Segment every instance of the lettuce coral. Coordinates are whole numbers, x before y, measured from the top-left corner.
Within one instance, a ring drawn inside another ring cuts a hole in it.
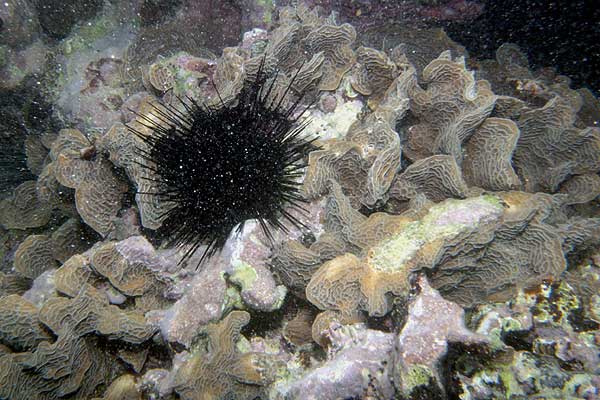
[[[53,243],[50,237],[43,235],[30,235],[20,244],[15,254],[14,266],[16,271],[23,276],[28,278],[33,279],[39,275],[45,270],[57,266],[57,262],[53,259]]]
[[[524,112],[518,122],[520,134],[514,156],[514,162],[517,169],[523,178],[525,190],[533,192],[542,191],[555,192],[561,183],[570,175],[579,175],[598,172],[600,168],[600,129],[592,127],[581,129],[574,127],[575,112],[568,102],[561,98],[556,97],[546,103],[543,107]]]
[[[43,329],[38,317],[38,309],[31,303],[18,295],[14,294],[0,298],[0,342],[18,351],[29,350],[34,349],[41,341],[50,340],[50,335]]]
[[[240,353],[235,344],[240,338],[241,329],[249,322],[249,314],[242,311],[232,311],[220,323],[208,325],[208,349],[197,348],[179,369],[175,377],[175,390],[183,399],[212,400],[231,398],[252,400],[264,393],[263,386],[270,381],[269,370],[261,366],[259,355],[255,356],[251,353]]]
[[[52,170],[58,182],[66,187],[75,189],[75,203],[78,213],[84,221],[97,232],[104,236],[108,234],[112,228],[112,220],[120,209],[122,197],[127,190],[126,185],[114,174],[110,162],[99,155],[94,154],[95,148],[90,142],[80,131],[73,129],[62,129],[53,145],[50,152],[53,168]]]
[[[49,221],[51,216],[52,208],[48,203],[38,198],[37,194],[35,181],[26,181],[17,187],[11,197],[4,199],[0,201],[0,222],[6,229],[25,229],[41,227],[46,225]]]
[[[7,398],[21,399],[38,398],[55,398],[70,395],[89,397],[99,385],[109,381],[111,372],[111,356],[99,348],[97,338],[90,334],[96,332],[112,340],[120,340],[138,344],[149,339],[154,332],[153,328],[146,324],[144,317],[139,314],[121,311],[116,306],[109,306],[105,297],[91,286],[85,284],[73,299],[55,297],[45,302],[37,314],[39,321],[46,326],[58,337],[54,340],[48,337],[41,341],[28,352],[7,354],[2,361],[5,366],[0,374],[0,396]],[[33,330],[38,320],[29,318]]]
[[[395,220],[394,229],[383,234],[377,230],[371,230],[376,226],[382,227],[377,214],[372,215],[364,224],[372,229],[356,229],[350,220],[345,221],[350,231],[356,230],[354,243],[361,244],[362,258],[348,253],[323,264],[314,274],[306,289],[307,299],[322,309],[331,309],[349,312],[359,309],[367,311],[370,315],[381,316],[390,311],[389,293],[399,296],[407,296],[409,291],[409,275],[413,272],[422,269],[434,269],[445,248],[461,238],[476,236],[479,230],[485,232],[487,226],[496,224],[502,216],[503,208],[498,198],[487,196],[459,200],[447,200],[431,207],[419,218],[409,216],[403,217],[387,217]],[[378,232],[377,236],[370,236],[369,232]],[[348,207],[347,202],[343,207]]]
[[[393,23],[363,30],[301,5],[280,8],[269,30],[254,30],[240,46],[224,48],[219,58],[186,32],[205,28],[176,26],[194,8],[186,0],[175,19],[142,28],[124,60],[107,60],[105,52],[84,64],[93,84],[106,77],[106,88],[78,105],[107,105],[101,93],[118,93],[94,130],[58,129],[25,139],[26,166],[37,178],[21,183],[0,205],[0,398],[53,400],[58,398],[251,399],[461,397],[477,399],[521,397],[592,398],[598,394],[599,256],[600,133],[598,101],[588,89],[571,89],[569,79],[547,68],[531,70],[525,52],[511,43],[499,47],[494,60],[476,61],[438,29],[413,29]],[[245,81],[255,78],[261,66],[277,77],[268,95],[275,100],[289,87],[292,96],[307,94],[298,104],[307,106],[311,134],[318,135],[320,148],[307,156],[308,166],[296,180],[306,201],[307,215],[292,214],[305,226],[275,235],[271,244],[251,221],[225,244],[222,252],[198,271],[177,263],[182,252],[168,247],[158,230],[172,204],[151,195],[156,173],[138,166],[146,145],[123,124],[130,124],[142,138],[151,134],[151,127],[162,126],[160,101],[171,104],[177,95],[208,105],[235,104]],[[61,43],[65,66],[80,65],[80,52],[69,53],[79,40],[73,36]],[[81,95],[95,91],[92,84]]]

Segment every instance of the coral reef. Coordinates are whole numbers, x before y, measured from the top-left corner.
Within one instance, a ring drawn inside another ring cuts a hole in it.
[[[0,298],[0,312],[2,323],[0,327],[1,343],[18,351],[29,350],[36,347],[39,343],[46,340],[50,340],[50,336],[47,332],[43,330],[38,317],[38,310],[34,305],[18,295],[14,294]]]
[[[232,311],[220,323],[208,325],[208,352],[198,349],[190,354],[179,368],[174,378],[174,389],[182,399],[216,399],[227,398],[246,399],[250,400],[260,396],[264,391],[263,387],[271,381],[273,374],[268,368],[269,360],[265,359],[265,355],[251,353],[240,353],[236,348],[236,343],[240,338],[241,329],[249,322],[249,314],[242,311]]]
[[[41,227],[47,224],[50,220],[52,208],[45,202],[40,200],[37,195],[35,181],[28,181],[23,183],[16,188],[10,198],[3,199],[0,204],[0,222],[7,229],[24,229]]]
[[[402,22],[376,24],[383,8],[365,0],[336,8],[328,1],[317,2],[332,14],[302,3],[285,8],[270,1],[171,1],[163,14],[154,0],[104,5],[92,1],[84,22],[56,26],[55,14],[42,15],[43,2],[9,1],[0,10],[3,34],[0,45],[1,86],[17,93],[32,82],[38,88],[19,102],[11,91],[0,128],[2,151],[14,168],[0,173],[0,399],[342,399],[446,399],[597,398],[600,394],[600,130],[600,103],[588,89],[571,89],[570,80],[549,68],[531,69],[526,54],[513,43],[500,46],[493,60],[476,60],[438,28],[414,28],[403,20],[468,18],[481,11],[476,3],[460,1],[407,1],[389,10],[388,19],[401,12]],[[208,243],[177,247],[161,228],[173,203],[157,195],[156,165],[141,166],[154,128],[169,133],[166,110],[184,117],[194,101],[200,108],[239,104],[245,86],[262,72],[269,76],[264,102],[276,101],[316,144],[315,149],[301,159],[307,165],[290,178],[305,209],[283,208],[292,218],[269,238],[258,220],[247,220],[225,240],[221,249],[197,268]],[[42,100],[51,103],[52,118],[42,113]],[[65,39],[50,42],[48,34]]]
[[[564,281],[551,285],[544,285],[537,291],[521,294],[508,304],[480,306],[472,317],[478,333],[484,334],[497,342],[503,340],[519,350],[510,361],[491,366],[471,375],[461,376],[460,386],[465,396],[477,399],[489,397],[534,396],[542,395],[559,398],[594,398],[598,392],[598,382],[595,376],[598,370],[598,359],[595,354],[594,340],[596,328],[580,325],[580,319],[574,316],[580,312],[580,303],[571,286]]]
[[[361,215],[351,208],[340,192],[336,194],[337,209],[332,210],[334,217],[346,217],[341,225],[348,230],[347,242],[360,247],[366,256],[359,258],[349,252],[323,264],[314,274],[306,289],[307,299],[322,309],[330,309],[348,312],[361,309],[374,316],[383,316],[390,311],[389,293],[399,296],[407,296],[409,289],[409,277],[412,272],[424,269],[434,270],[435,278],[437,269],[445,276],[444,265],[436,265],[450,249],[462,242],[482,243],[486,239],[476,238],[479,230],[483,236],[489,235],[490,226],[496,225],[502,214],[502,207],[498,199],[491,197],[477,197],[459,201],[447,200],[422,212],[422,218],[417,219],[406,216],[389,216],[382,214],[375,214],[360,222]],[[474,279],[473,275],[460,278],[458,272],[452,277],[456,279],[452,292],[453,298],[469,297],[470,284],[461,285],[463,279]],[[461,244],[467,249],[469,244]],[[434,278],[434,285],[439,282]]]
[[[327,361],[291,383],[288,387],[281,388],[279,395],[286,399],[306,399],[310,400],[321,399],[360,398],[371,396],[378,398],[391,398],[395,392],[390,380],[390,370],[385,366],[392,363],[391,357],[394,338],[392,334],[368,329],[363,325],[333,325],[329,330],[330,347],[328,352]]]
[[[22,276],[32,279],[38,276],[46,269],[56,267],[56,261],[54,261],[52,253],[52,241],[47,235],[30,235],[20,244],[15,253],[14,264],[14,268]]]
[[[438,369],[438,364],[448,351],[449,343],[460,343],[468,345],[475,345],[486,346],[488,339],[483,335],[474,333],[468,330],[464,321],[464,310],[456,304],[443,299],[438,292],[430,287],[426,279],[422,275],[417,282],[420,292],[408,306],[406,322],[396,339],[397,352],[393,361],[396,369],[397,385],[401,393],[408,397],[420,386],[436,385],[441,391],[445,390]]]
[[[84,285],[73,299],[55,297],[46,301],[36,314],[40,320],[30,319],[31,329],[41,322],[58,337],[55,341],[42,341],[30,352],[6,354],[2,362],[7,368],[3,369],[2,380],[2,397],[19,399],[36,398],[42,393],[46,393],[47,398],[60,397],[74,393],[84,397],[93,393],[97,386],[109,380],[111,356],[99,349],[96,338],[87,334],[97,332],[112,340],[121,340],[131,343],[138,344],[149,339],[155,330],[145,324],[143,315],[118,310],[115,306],[110,306],[102,294],[88,285]]]
[[[100,155],[95,155],[95,147],[80,131],[73,129],[65,129],[60,131],[59,136],[53,144],[50,153],[53,166],[52,170],[57,181],[62,185],[68,188],[75,189],[75,204],[78,212],[82,219],[99,234],[106,236],[113,227],[112,220],[120,209],[122,196],[127,190],[126,185],[115,175],[109,162]]]

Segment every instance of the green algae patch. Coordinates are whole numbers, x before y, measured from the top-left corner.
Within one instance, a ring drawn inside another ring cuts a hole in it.
[[[93,47],[94,42],[110,34],[116,30],[117,26],[117,21],[112,20],[106,16],[101,16],[85,24],[74,29],[67,39],[64,40],[62,44],[62,49],[65,55],[69,55],[79,51]]]
[[[250,342],[246,337],[242,336],[241,335],[239,339],[236,343],[236,348],[238,352],[243,353],[248,353],[252,351],[252,347]]]
[[[375,269],[383,271],[392,271],[398,269],[412,259],[426,245],[435,241],[441,241],[453,239],[460,234],[476,229],[481,224],[498,219],[504,210],[499,198],[487,195],[475,198],[463,200],[450,199],[432,207],[423,219],[411,223],[397,235],[390,238],[372,249],[371,256],[371,262]]]
[[[256,0],[256,4],[263,8],[264,13],[262,18],[263,22],[267,25],[271,25],[273,15],[274,5],[272,0]]]
[[[241,286],[242,290],[246,289],[251,288],[258,277],[255,269],[251,266],[244,262],[240,261],[235,263],[234,268],[234,272],[229,276],[229,280],[235,284]]]
[[[427,367],[418,365],[414,365],[405,375],[402,376],[402,386],[406,395],[410,395],[411,392],[416,388],[422,386],[428,386],[433,379],[433,372]]]
[[[225,313],[232,309],[244,309],[245,307],[238,289],[230,286],[226,289],[225,294],[224,300],[222,305],[222,309],[223,313]]]

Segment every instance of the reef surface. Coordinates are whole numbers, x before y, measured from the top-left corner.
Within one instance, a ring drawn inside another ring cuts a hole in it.
[[[346,24],[315,6],[274,7],[270,2],[252,2],[248,15],[231,11],[217,30],[194,1],[173,1],[167,14],[160,16],[149,1],[99,9],[69,29],[38,20],[35,8],[27,1],[10,0],[11,8],[23,3],[24,25],[11,20],[13,40],[1,43],[3,87],[17,88],[33,72],[59,123],[37,124],[21,141],[29,179],[7,189],[0,206],[0,399],[410,399],[450,399],[599,398],[600,394],[600,139],[598,100],[586,89],[572,90],[569,79],[548,68],[531,71],[526,55],[514,44],[503,44],[492,60],[476,60],[438,28],[396,27],[386,48],[369,47],[375,27]],[[197,268],[202,248],[181,264],[186,248],[170,248],[157,232],[171,204],[151,195],[153,171],[139,166],[141,141],[127,126],[146,136],[163,123],[155,105],[187,97],[208,105],[235,100],[245,81],[254,77],[259,67],[278,76],[276,91],[289,86],[289,103],[304,95],[306,134],[319,138],[301,179],[306,211],[296,216],[304,228],[275,232],[271,241],[252,220],[228,240],[223,250]],[[435,11],[438,2],[419,2],[416,12]],[[41,39],[50,30],[64,39],[50,43]],[[243,23],[249,30],[238,38],[232,24]],[[224,42],[197,34],[202,26]],[[25,110],[11,110],[13,116],[23,117]]]

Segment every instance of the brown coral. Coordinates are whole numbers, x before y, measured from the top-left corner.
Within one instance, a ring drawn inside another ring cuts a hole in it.
[[[399,168],[402,150],[399,134],[395,131],[397,121],[403,118],[408,109],[409,101],[406,95],[406,82],[409,75],[403,74],[393,82],[381,98],[376,109],[351,125],[344,140],[331,140],[325,143],[321,151],[312,152],[309,157],[309,165],[304,182],[303,190],[310,199],[325,194],[329,180],[336,180],[350,197],[352,202],[357,208],[363,205],[369,208],[375,208],[388,200],[388,192]]]
[[[54,342],[42,341],[30,352],[9,355],[4,358],[2,372],[0,372],[0,394],[4,397],[17,399],[48,398],[64,397],[70,395],[79,398],[90,398],[98,386],[109,381],[114,361],[109,354],[101,350],[95,337],[89,334],[97,330],[98,326],[102,326],[102,321],[109,321],[116,317],[118,321],[123,314],[117,307],[108,308],[103,296],[85,284],[74,299],[68,299],[56,297],[46,301],[39,312],[39,320],[51,329],[58,336]],[[146,340],[153,330],[147,330],[143,333],[136,329],[136,324],[120,324],[124,332],[130,335],[125,339]],[[115,326],[110,322],[104,322],[110,326]]]
[[[582,126],[596,126],[600,125],[600,104],[597,99],[591,91],[587,88],[581,88],[577,90],[582,99],[582,106],[578,114],[578,118]]]
[[[529,64],[526,56],[517,45],[510,43],[506,43],[497,48],[495,60],[485,60],[480,63],[480,75],[491,83],[493,88],[496,93],[507,96],[513,96],[517,94],[517,88],[518,82],[528,81],[533,79],[533,75],[529,69]]]
[[[64,199],[69,197],[65,195],[64,187],[57,181],[55,173],[55,167],[56,165],[53,161],[48,164],[46,164],[38,177],[36,184],[36,188],[37,196],[40,201],[56,207],[60,207],[64,205]]]
[[[468,139],[474,131],[491,113],[494,106],[495,97],[486,81],[476,81],[472,73],[467,70],[463,59],[453,60],[448,52],[444,52],[437,59],[432,61],[423,71],[423,79],[427,84],[427,90],[423,90],[416,82],[416,74],[413,72],[413,82],[407,86],[408,93],[411,100],[410,109],[419,118],[420,123],[412,126],[408,129],[406,155],[413,160],[421,159],[434,154],[447,154],[452,156],[460,166],[462,159],[462,143]]]
[[[307,299],[313,304],[323,310],[331,309],[349,313],[358,309],[365,309],[369,306],[361,288],[361,279],[363,275],[363,266],[360,259],[353,254],[347,253],[323,264],[313,275],[306,289]]]
[[[336,324],[343,325],[351,325],[365,322],[365,318],[362,313],[358,311],[349,313],[332,310],[326,310],[326,311],[319,313],[314,320],[311,330],[312,339],[323,348],[327,348],[330,344],[330,340],[329,335],[331,326]]]
[[[314,314],[310,309],[301,308],[293,319],[286,323],[282,333],[286,340],[297,346],[301,346],[312,341],[312,323],[314,319]]]
[[[50,151],[50,158],[54,161],[56,161],[61,153],[71,151],[77,152],[81,149],[90,145],[89,141],[78,129],[61,129],[56,139],[52,143]]]
[[[61,397],[76,393],[84,398],[89,396],[95,391],[96,387],[109,380],[110,366],[110,358],[99,349],[96,342],[93,338],[89,339],[70,335],[61,335],[54,343],[42,342],[33,353],[27,355],[25,359],[20,363],[24,371],[36,371],[35,379],[40,379],[44,384],[29,386],[29,390],[39,393],[53,392],[54,396]],[[24,383],[19,379],[11,381]],[[27,390],[21,393],[26,394]]]
[[[148,324],[143,314],[136,310],[132,311],[122,311],[116,306],[109,305],[105,307],[98,316],[95,327],[98,333],[105,336],[111,340],[119,340],[135,344],[140,344],[150,339],[155,334],[155,329]]]
[[[544,222],[552,205],[551,197],[543,194],[532,195],[522,192],[508,192],[501,195],[502,200],[508,207],[504,213],[502,221],[492,232],[481,230],[478,238],[471,238],[466,241],[448,243],[444,251],[438,255],[438,265],[430,276],[431,285],[436,288],[447,298],[464,306],[469,306],[480,302],[485,299],[503,301],[514,295],[516,289],[532,287],[545,279],[557,279],[566,268],[566,261],[563,255],[561,236],[557,230]]]
[[[53,258],[60,262],[64,262],[72,256],[83,252],[91,245],[89,244],[90,236],[85,230],[81,222],[75,218],[70,218],[66,221],[52,233],[51,237],[53,249]]]
[[[43,144],[40,137],[35,136],[28,136],[25,140],[25,149],[27,166],[31,172],[35,175],[39,175],[42,170],[44,166],[45,161],[48,154],[48,150]]]
[[[42,306],[39,315],[41,321],[60,336],[67,336],[71,335],[82,336],[93,332],[97,332],[113,340],[122,340],[130,343],[139,344],[149,339],[155,333],[155,328],[149,325],[142,314],[136,311],[124,311],[115,306],[109,305],[106,297],[92,286],[85,284],[73,299],[63,298],[54,298],[49,300]]]
[[[347,253],[323,264],[313,275],[306,289],[307,299],[323,310],[337,310],[347,313],[357,310],[365,310],[371,315],[383,315],[389,311],[390,294],[403,297],[408,293],[410,273],[420,270],[427,271],[433,285],[445,296],[463,305],[469,305],[491,299],[505,299],[514,293],[515,289],[539,284],[542,279],[556,279],[564,270],[566,264],[561,246],[563,238],[581,242],[594,235],[593,231],[578,230],[562,232],[544,222],[557,202],[547,195],[532,195],[522,192],[508,192],[497,197],[483,196],[459,200],[449,199],[435,205],[426,205],[422,210],[410,210],[399,216],[374,214],[367,218],[354,211],[338,186],[332,185],[332,203],[337,205],[328,210],[327,220],[338,221],[325,227],[338,233],[356,254]],[[502,203],[509,207],[504,211]]]
[[[164,63],[159,61],[150,65],[147,70],[142,72],[142,79],[147,90],[162,94],[172,89],[175,83],[175,79],[174,75],[175,71],[175,66],[168,63]]]
[[[355,59],[354,53],[350,46],[356,40],[356,31],[350,24],[344,24],[340,26],[332,25],[323,25],[311,31],[304,40],[307,48],[314,54],[323,52],[324,60],[321,68],[322,76],[319,85],[319,89],[324,90],[335,90],[338,86],[345,72],[349,70],[354,63]]]
[[[45,235],[29,235],[19,246],[15,254],[14,265],[16,271],[23,276],[28,278],[33,279],[40,275],[45,270],[54,268],[58,266],[53,256],[54,244],[51,238]]]
[[[600,195],[600,176],[597,174],[591,174],[577,175],[573,176],[561,184],[559,191],[559,193],[564,193],[568,195],[568,198],[565,203],[570,205],[575,204],[583,204],[591,201]]]
[[[0,355],[0,365],[4,366],[0,370],[0,398],[20,400],[46,400],[52,397],[48,394],[41,394],[40,390],[45,389],[44,393],[55,390],[58,385],[57,383],[46,381],[41,376],[30,374],[23,370],[19,362],[27,357],[28,353],[22,354],[7,353],[9,354]]]
[[[48,223],[51,217],[52,207],[47,203],[38,199],[36,188],[36,181],[26,181],[16,188],[12,197],[0,201],[0,223],[8,229],[25,229],[42,227]]]
[[[396,121],[402,117],[409,107],[407,99],[398,98],[392,90],[392,95],[384,97],[376,111],[369,115],[364,120],[355,122],[348,130],[346,140],[359,145],[364,159],[369,167],[367,174],[366,186],[360,200],[362,204],[373,209],[376,205],[387,201],[387,193],[400,167],[401,151],[400,139],[395,129]]]
[[[392,55],[392,59],[397,60],[401,58],[410,63],[415,67],[418,74],[421,75],[423,70],[429,63],[440,55],[443,51],[450,50],[453,57],[465,56],[466,52],[465,48],[450,39],[450,38],[442,28],[423,28],[415,29],[406,24],[399,22],[391,22],[384,27],[379,26],[368,29],[361,36],[361,42],[368,46],[379,48],[385,51],[391,51]]]
[[[468,141],[465,147],[465,156],[462,169],[465,180],[469,185],[477,186],[489,190],[497,191],[518,189],[521,183],[511,164],[512,155],[519,137],[519,130],[516,124],[511,120],[499,118],[488,118],[475,132]]]
[[[416,215],[392,216],[381,213],[372,215],[367,219],[352,209],[337,186],[333,185],[333,198],[337,206],[328,211],[340,222],[336,224],[342,231],[342,237],[365,254],[362,258],[348,253],[325,263],[314,274],[306,290],[307,299],[322,309],[338,310],[347,313],[360,309],[368,311],[370,315],[383,315],[389,311],[388,292],[403,296],[408,293],[408,279],[411,272],[417,269],[434,265],[436,256],[446,242],[457,236],[465,235],[478,227],[479,220],[484,221],[498,219],[498,205],[481,198],[466,200],[464,204],[447,201],[445,206],[432,207],[421,221],[416,220]],[[451,229],[442,229],[452,218],[452,211],[458,212],[464,207],[470,207],[479,212],[473,212],[471,219],[461,221]]]
[[[353,250],[357,252],[374,244],[391,234],[410,220],[410,217],[404,216],[396,216],[383,213],[374,213],[367,218],[359,212],[353,208],[351,203],[337,183],[330,181],[330,196],[328,200],[326,211],[326,229],[337,239],[346,244],[345,250]]]
[[[290,9],[280,14],[280,26],[273,31],[271,39],[264,53],[274,58],[281,69],[288,74],[298,69],[305,61],[305,65],[300,73],[300,84],[294,86],[295,90],[305,89],[318,80],[318,89],[323,90],[335,90],[339,85],[345,73],[352,68],[355,61],[355,55],[351,47],[356,39],[356,31],[350,24],[336,25],[332,20],[319,17],[316,12],[306,11],[299,7],[294,10]]]
[[[108,153],[111,161],[125,170],[130,180],[137,185],[136,202],[140,212],[142,225],[147,228],[154,229],[159,228],[169,208],[169,203],[165,201],[160,201],[157,196],[149,195],[154,191],[152,182],[155,177],[150,168],[140,168],[140,151],[144,151],[146,144],[135,135],[151,136],[151,126],[161,126],[158,110],[162,111],[161,106],[154,98],[148,97],[143,99],[137,111],[136,118],[129,124],[129,128],[121,124],[115,124],[98,143],[99,148]]]
[[[31,283],[30,279],[24,277],[19,274],[15,273],[6,273],[0,272],[0,296],[3,296],[13,294],[22,294],[29,288]]]
[[[87,283],[91,279],[92,272],[89,266],[89,262],[88,258],[79,254],[73,256],[64,262],[64,263],[61,267],[57,269],[54,277],[56,290],[71,297],[75,297],[83,285]]]
[[[250,315],[243,311],[233,311],[217,324],[210,324],[207,329],[209,342],[208,351],[204,351],[200,348],[193,352],[188,360],[179,368],[175,377],[175,390],[183,399],[214,400],[226,398],[246,399],[252,400],[259,396],[263,393],[263,385],[268,382],[267,374],[259,368],[257,355],[251,353],[241,354],[236,348],[236,343],[240,337],[240,331],[249,321]]]
[[[435,155],[417,161],[409,166],[403,172],[397,176],[390,189],[390,197],[398,200],[405,201],[416,197],[421,194],[431,201],[439,202],[447,198],[463,198],[467,197],[468,189],[466,184],[463,179],[461,171],[453,157],[446,155]]]
[[[318,253],[296,241],[290,240],[277,245],[274,250],[274,255],[271,266],[284,284],[291,292],[300,297],[304,297],[304,291],[314,271],[316,271],[323,261]]]
[[[591,127],[583,129],[574,128],[573,124],[575,117],[575,113],[570,104],[562,98],[556,97],[546,103],[543,107],[524,112],[517,123],[521,132],[513,158],[516,167],[524,183],[525,189],[532,192],[539,191],[555,192],[560,184],[570,175],[580,175],[597,172],[600,168],[600,130]]]
[[[149,261],[154,255],[154,250],[150,244],[142,237],[133,237],[121,242],[109,242],[102,245],[94,251],[91,260],[91,264],[94,270],[101,275],[109,279],[112,285],[124,294],[131,296],[140,296],[149,290],[154,284],[154,277],[150,269]],[[132,254],[130,248],[136,245],[135,242],[141,242],[140,248],[151,251],[137,250]],[[127,245],[133,241],[132,245]]]
[[[121,180],[116,177],[107,161],[100,161],[96,163],[93,174],[89,177],[77,187],[75,198],[77,209],[83,220],[98,233],[105,235],[112,229],[112,221],[121,207],[122,194],[127,191],[127,187]]]
[[[354,90],[365,96],[374,95],[376,99],[384,94],[398,73],[398,69],[396,65],[385,53],[372,48],[360,46],[356,51],[356,55],[357,61],[351,83]]]
[[[362,157],[362,152],[360,146],[354,143],[343,141],[331,141],[326,143],[323,149],[311,152],[309,155],[309,162],[302,189],[306,197],[313,199],[323,195],[327,192],[327,182],[332,179],[338,182],[354,196],[356,203],[361,196],[361,192],[366,192],[366,178],[368,174],[369,165]]]
[[[115,379],[106,390],[102,398],[96,398],[92,400],[142,400],[142,394],[138,388],[135,376],[128,374],[124,374]]]
[[[18,295],[14,294],[0,298],[0,342],[9,346],[16,351],[30,350],[36,347],[40,342],[51,339],[50,335],[44,330],[39,322],[38,315],[38,309],[31,303]]]
[[[114,125],[98,140],[97,145],[99,150],[109,154],[109,160],[115,165],[125,170],[129,178],[133,180],[136,175],[134,171],[136,156],[136,148],[141,142],[137,138],[133,132],[128,129],[125,125],[119,123]]]
[[[103,236],[107,235],[112,228],[112,221],[121,207],[122,196],[127,190],[127,186],[114,174],[111,164],[100,155],[88,157],[86,151],[90,147],[90,143],[80,131],[72,129],[62,129],[51,150],[50,155],[53,160],[53,171],[56,178],[62,185],[75,189],[75,202],[77,210],[83,221]]]

